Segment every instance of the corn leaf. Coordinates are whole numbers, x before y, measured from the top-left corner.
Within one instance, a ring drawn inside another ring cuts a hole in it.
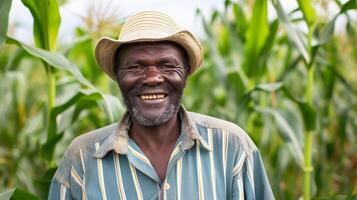
[[[0,199],[3,200],[9,200],[14,192],[15,192],[15,189],[12,189],[12,190],[0,193]]]
[[[8,43],[15,44],[19,46],[29,53],[30,54],[43,60],[47,63],[56,68],[70,72],[78,81],[89,88],[95,89],[95,88],[82,74],[78,68],[78,67],[68,61],[63,55],[47,51],[39,48],[33,47],[30,46],[26,44],[15,39],[11,38],[8,37]]]
[[[246,42],[244,46],[244,53],[243,68],[246,73],[248,77],[252,77],[255,73],[255,72],[260,71],[261,66],[259,55],[265,43],[269,33],[269,27],[267,11],[267,0],[256,0],[253,9],[253,15],[250,21],[248,29],[246,33]]]
[[[324,27],[322,31],[321,36],[319,36],[318,41],[318,45],[322,45],[328,43],[330,40],[334,32],[335,24],[335,23],[337,16],[335,17]]]
[[[16,44],[21,47],[25,50],[30,54],[36,57],[40,58],[50,65],[58,69],[65,70],[71,73],[76,79],[78,81],[90,89],[100,94],[105,102],[104,107],[107,112],[110,121],[115,121],[121,113],[123,113],[124,108],[121,102],[115,97],[111,95],[105,94],[100,91],[90,82],[84,77],[78,67],[72,63],[69,62],[63,55],[44,50],[34,47],[28,45],[19,41],[8,37],[8,42]],[[113,107],[107,107],[111,105]]]
[[[25,200],[23,199],[30,200],[40,200],[37,197],[30,193],[18,188],[15,188],[11,190],[6,192],[0,193],[0,199],[3,200]]]
[[[228,26],[222,26],[220,29],[220,31],[218,37],[218,49],[221,55],[228,55],[231,47],[231,39],[230,35],[229,28]]]
[[[94,91],[79,91],[72,97],[67,101],[61,105],[59,106],[54,107],[51,111],[51,115],[50,119],[51,119],[49,126],[50,132],[52,136],[56,135],[57,131],[56,117],[60,114],[62,113],[75,104],[83,99],[91,99],[93,98],[97,100],[100,99],[100,94]]]
[[[48,197],[49,190],[50,188],[50,184],[52,180],[53,175],[54,175],[57,168],[55,167],[53,168],[47,169],[44,174],[40,177],[35,179],[35,185],[37,189],[40,193],[40,195],[41,199],[47,199]]]
[[[237,108],[240,112],[237,113],[242,114],[242,112],[248,108],[249,101],[250,103],[252,99],[252,95],[254,92],[258,92],[261,91],[271,93],[271,92],[275,92],[281,89],[284,89],[284,87],[283,83],[279,82],[275,83],[265,83],[256,85],[254,88],[242,95],[240,99],[237,99],[237,102],[239,102]]]
[[[101,94],[97,91],[93,90],[85,90],[87,91],[82,90],[77,93],[67,101],[61,105],[55,107],[51,110],[50,114],[49,133],[50,138],[48,138],[47,142],[42,146],[41,153],[42,157],[48,159],[46,160],[51,160],[55,149],[56,143],[58,143],[62,137],[63,133],[58,133],[57,126],[57,116],[61,114],[73,106],[77,105],[82,101],[93,100],[99,103],[101,98],[105,99],[103,109],[109,115],[110,121],[114,122],[114,116],[117,121],[122,113],[123,108],[116,108],[121,104],[118,99],[110,95]],[[72,119],[71,122],[73,123],[77,119]]]
[[[289,123],[289,120],[285,118],[282,114],[280,110],[272,108],[257,108],[257,111],[262,113],[264,114],[268,114],[274,117],[278,129],[281,136],[285,141],[290,143],[292,146],[293,152],[292,154],[296,162],[299,166],[303,166],[303,157],[304,159],[302,148],[298,139],[297,134]]]
[[[239,5],[238,3],[233,3],[233,12],[235,17],[235,21],[236,31],[241,39],[241,40],[245,41],[245,38],[246,32],[248,28],[248,23],[244,13],[242,9]]]
[[[59,6],[57,0],[22,0],[23,4],[29,9],[33,17],[34,21],[33,29],[36,46],[47,50],[54,51],[57,45],[57,37],[61,19],[59,10]]]
[[[216,39],[214,36],[211,26],[209,25],[204,17],[204,15],[198,10],[197,12],[201,17],[202,22],[203,26],[204,29],[207,34],[208,40],[207,40],[210,53],[213,59],[212,59],[215,64],[217,68],[218,74],[222,77],[220,77],[223,82],[224,80],[224,76],[227,72],[226,68],[224,67],[226,66],[224,61],[220,54],[219,54],[217,45],[216,40]]]
[[[275,39],[276,38],[279,26],[279,21],[276,19],[270,24],[269,29],[270,29],[269,34],[265,43],[264,46],[263,50],[262,50],[261,54],[265,55],[265,57],[267,57],[274,45]]]
[[[77,66],[67,60],[63,55],[44,50],[39,48],[33,47],[14,39],[8,37],[8,43],[16,44],[21,47],[30,54],[43,60],[50,65],[58,69],[64,70],[70,72],[76,79],[78,81],[82,84],[90,89],[91,93],[96,93],[100,94],[104,101],[102,109],[103,108],[108,115],[108,117],[112,122],[118,119],[121,114],[122,114],[124,109],[121,102],[117,98],[107,94],[102,93],[85,78],[80,71]],[[51,112],[54,118],[51,118],[52,121],[55,121],[55,117],[69,106],[65,105],[62,105],[54,108]],[[50,123],[49,136],[54,137],[56,134],[56,130],[55,123],[53,124]],[[49,138],[49,142],[52,141],[52,138]],[[70,105],[74,105],[71,102]]]
[[[305,101],[301,99],[295,97],[285,88],[283,88],[285,95],[294,102],[298,105],[303,118],[304,123],[304,127],[306,131],[311,131],[315,130],[316,126],[317,118],[317,114],[315,108],[311,105],[310,105]]]
[[[99,105],[102,106],[102,110],[104,110],[109,118],[110,122],[114,123],[115,122],[120,119],[120,117],[123,113],[125,109],[125,108],[122,103],[121,103],[117,97],[107,94],[101,94],[104,101],[99,102]]]
[[[304,102],[299,102],[298,104],[303,117],[305,129],[307,131],[311,131],[315,130],[316,125],[316,121],[317,117],[315,109],[310,105]]]
[[[309,27],[310,27],[315,23],[316,19],[316,15],[314,9],[312,5],[312,1],[310,0],[298,0],[298,2],[300,9],[302,12],[305,20],[308,26]]]
[[[254,90],[259,90],[269,92],[273,92],[278,90],[282,88],[283,87],[283,83],[279,82],[275,83],[273,83],[261,84],[257,85]]]
[[[349,10],[353,9],[357,9],[357,1],[355,0],[350,0],[346,2],[346,3],[342,5],[340,12],[340,14],[343,13],[347,12]]]
[[[0,46],[5,42],[8,26],[8,19],[11,6],[12,0],[0,0]]]
[[[236,91],[236,99],[237,101],[243,96],[246,89],[245,84],[242,77],[241,76],[237,71],[232,71],[227,74],[227,80],[232,88]]]
[[[305,40],[304,35],[294,27],[287,15],[283,9],[281,4],[279,0],[272,1],[278,15],[279,20],[280,20],[285,27],[287,32],[288,32],[288,36],[296,46],[300,53],[303,57],[306,63],[310,63],[310,57],[308,51],[307,44]]]
[[[357,1],[355,0],[350,0],[343,4],[342,6],[339,13],[325,26],[320,37],[318,39],[319,42],[318,45],[322,45],[328,43],[330,40],[334,32],[334,31],[336,20],[339,15],[344,13],[348,11],[349,10],[357,9]]]

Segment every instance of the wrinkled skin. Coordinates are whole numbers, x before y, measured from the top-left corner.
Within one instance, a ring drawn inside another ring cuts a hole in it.
[[[143,43],[135,43],[126,45],[121,47],[117,62],[117,69],[116,73],[118,82],[124,101],[133,120],[137,121],[141,126],[158,126],[164,124],[176,114],[180,105],[181,98],[186,82],[188,68],[184,50],[175,43],[167,42],[147,42]],[[163,93],[165,97],[161,99],[150,100],[141,98],[146,95],[158,95],[159,93],[161,98]]]

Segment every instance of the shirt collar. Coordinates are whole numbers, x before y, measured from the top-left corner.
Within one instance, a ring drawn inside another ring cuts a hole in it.
[[[126,112],[119,123],[119,124],[113,133],[106,137],[103,142],[93,155],[96,158],[103,158],[108,152],[112,150],[119,154],[127,154],[128,150],[129,141],[129,137],[128,132],[131,124],[131,120],[130,116],[128,112]],[[188,150],[194,146],[195,141],[200,143],[203,148],[212,151],[211,147],[207,143],[202,137],[199,133],[195,124],[190,117],[188,113],[185,108],[181,104],[180,108],[179,113],[181,120],[181,128],[182,126],[181,134],[185,134],[182,138],[182,142],[180,145],[181,150]]]

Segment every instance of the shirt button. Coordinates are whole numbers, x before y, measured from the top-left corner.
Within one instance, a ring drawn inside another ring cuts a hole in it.
[[[165,183],[163,188],[165,189],[163,190],[169,190],[170,188],[170,184],[166,183]]]

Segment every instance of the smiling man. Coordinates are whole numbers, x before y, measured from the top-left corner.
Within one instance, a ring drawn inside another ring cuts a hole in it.
[[[101,39],[96,48],[96,57],[99,64],[107,75],[118,83],[127,111],[120,122],[85,134],[75,139],[68,149],[52,181],[49,199],[182,199],[186,200],[195,199],[274,199],[259,152],[254,144],[244,131],[232,123],[211,117],[186,111],[180,103],[187,79],[202,64],[203,50],[201,44],[189,31],[179,29],[169,16],[158,12],[146,11],[133,16],[123,25],[118,41],[108,38]]]

